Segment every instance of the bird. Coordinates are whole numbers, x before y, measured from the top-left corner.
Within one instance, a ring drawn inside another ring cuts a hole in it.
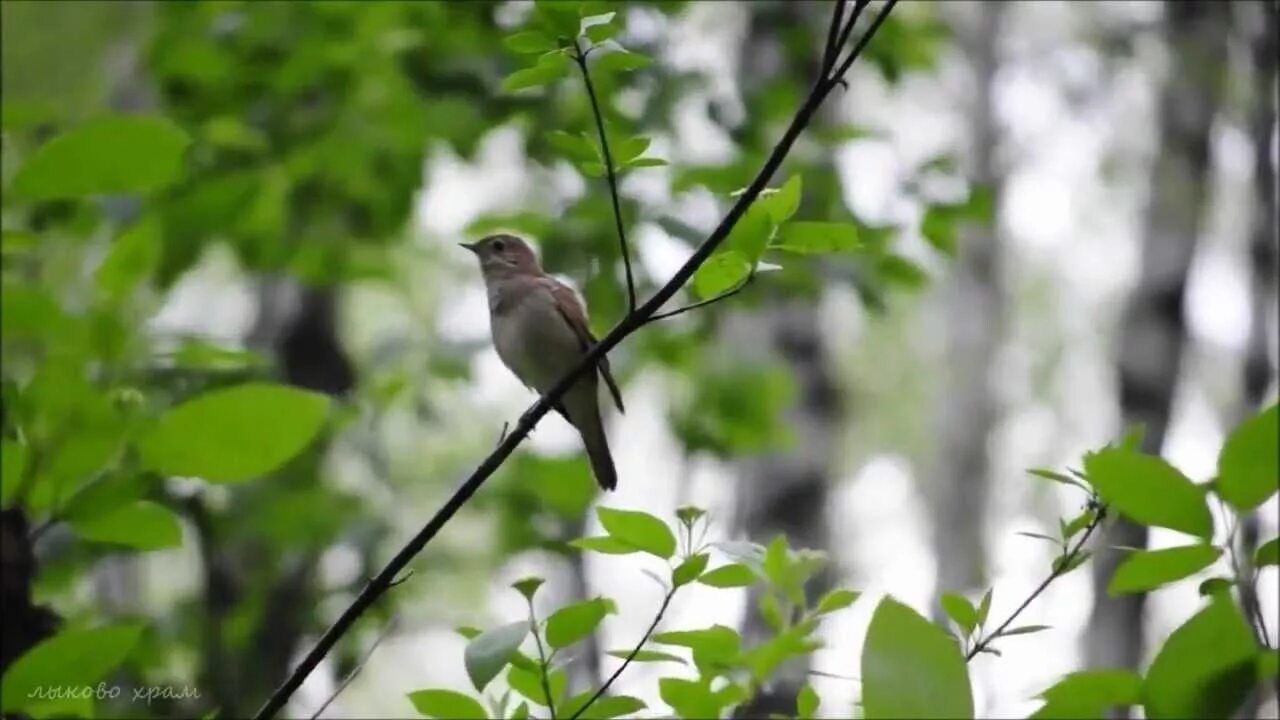
[[[526,387],[543,394],[580,362],[581,358],[598,342],[589,330],[585,307],[572,289],[544,272],[534,251],[522,238],[508,234],[493,234],[471,243],[458,243],[477,256],[487,291],[492,339],[499,358]],[[594,477],[602,489],[612,491],[617,487],[617,476],[604,427],[598,396],[598,376],[603,379],[619,412],[625,413],[622,397],[606,357],[600,356],[595,372],[584,373],[553,407],[580,433]]]

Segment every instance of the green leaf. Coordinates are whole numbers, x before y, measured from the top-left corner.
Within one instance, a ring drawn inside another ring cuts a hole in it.
[[[1062,527],[1062,534],[1064,542],[1069,540],[1092,523],[1095,518],[1095,511],[1091,508],[1087,508]]]
[[[669,527],[659,519],[645,512],[622,510],[604,507],[599,507],[596,512],[602,524],[610,536],[622,542],[663,559],[668,559],[674,554],[676,547],[676,539]]]
[[[1069,573],[1080,566],[1091,557],[1091,552],[1086,550],[1081,550],[1069,555],[1063,555],[1055,559],[1053,563],[1053,571],[1060,576],[1065,575]]]
[[[162,252],[162,241],[159,224],[152,218],[148,217],[136,223],[117,238],[96,273],[95,280],[98,287],[109,297],[121,298],[134,289],[154,271],[160,260]]]
[[[38,688],[77,688],[97,683],[126,659],[140,638],[143,626],[132,624],[119,624],[90,629],[66,630],[42,641],[19,657],[6,669],[0,689],[0,709],[6,714],[47,702],[34,697]]]
[[[760,258],[769,243],[773,228],[769,212],[758,204],[752,204],[731,230],[720,252],[735,252],[751,265]]]
[[[528,669],[513,666],[509,670],[507,676],[508,683],[512,689],[532,702],[547,707],[546,692],[542,686],[540,666],[535,665]],[[567,681],[567,677],[563,671],[553,671],[548,673],[548,684],[552,700],[558,703],[563,694]]]
[[[1038,633],[1052,628],[1047,625],[1025,625],[1007,629],[999,633],[999,637],[1004,637],[1021,635]]]
[[[568,542],[571,546],[604,554],[625,555],[640,552],[640,550],[616,538],[608,536],[597,536],[577,539]]]
[[[978,623],[978,613],[969,600],[962,596],[953,592],[944,592],[940,598],[940,604],[946,613],[967,635],[972,633]]]
[[[642,155],[648,148],[651,142],[651,138],[642,135],[638,135],[629,138],[611,148],[615,165],[625,165],[630,161]]]
[[[978,618],[977,625],[982,626],[987,620],[991,604],[993,593],[993,588],[989,588],[983,595],[977,609],[977,614]]]
[[[577,36],[581,29],[581,20],[578,12],[578,8],[569,3],[562,0],[535,0],[534,6],[537,15],[545,26],[556,34],[571,39]]]
[[[966,666],[958,646],[945,632],[922,617],[910,608],[890,598],[884,598],[872,618],[862,653],[861,670],[864,715],[867,719],[939,717],[972,718],[974,709]]]
[[[478,692],[483,692],[488,683],[506,666],[529,632],[529,622],[519,621],[498,627],[484,632],[469,642],[464,652],[464,664],[469,677]]]
[[[721,702],[711,690],[707,681],[696,681],[667,677],[659,679],[659,695],[676,713],[678,717],[687,719],[716,718],[720,716]]]
[[[811,685],[805,684],[798,692],[796,700],[797,718],[802,720],[814,718],[819,705],[819,698],[816,692]]]
[[[103,515],[85,519],[72,520],[71,524],[82,538],[94,541],[118,544],[145,550],[151,550],[182,545],[181,527],[177,516],[166,507],[149,501],[136,501]]]
[[[594,65],[594,70],[601,73],[636,70],[648,66],[653,60],[639,53],[623,51],[616,51],[599,56]]]
[[[921,233],[928,243],[940,251],[950,256],[954,256],[956,249],[956,240],[957,224],[961,218],[957,206],[942,204],[929,206],[926,210],[921,221]]]
[[[1142,691],[1147,717],[1157,720],[1161,718],[1185,718],[1232,717],[1255,682],[1255,662],[1257,649],[1252,633],[1237,607],[1228,596],[1217,595],[1203,609],[1172,632],[1156,655],[1147,672]]]
[[[557,130],[548,133],[546,137],[549,143],[555,148],[577,163],[592,162],[599,162],[600,156],[594,144],[582,136],[569,133],[564,131]]]
[[[683,658],[672,654],[659,651],[645,650],[641,649],[635,656],[631,658],[631,662],[676,662],[682,664],[687,664]],[[621,659],[626,659],[631,655],[631,650],[612,650],[607,652],[608,655]]]
[[[752,265],[744,256],[737,252],[729,250],[722,250],[712,255],[696,272],[693,279],[694,290],[698,296],[705,299],[722,293],[738,285],[749,275]]]
[[[1038,468],[1033,468],[1026,471],[1030,474],[1037,477],[1059,483],[1087,490],[1084,485],[1077,480],[1073,478],[1058,472],[1046,469]]]
[[[739,563],[731,563],[712,570],[702,575],[697,579],[699,583],[713,587],[722,588],[744,587],[754,584],[758,579],[754,572],[746,565]]]
[[[1218,476],[1215,486],[1217,493],[1239,512],[1245,513],[1259,506],[1276,492],[1280,482],[1280,406],[1274,405],[1241,423],[1228,437],[1220,453],[1218,464]]]
[[[621,28],[617,23],[611,22],[606,23],[598,23],[590,26],[585,29],[584,33],[589,40],[593,43],[599,43],[609,39],[615,36],[620,32]]]
[[[815,614],[821,615],[836,611],[850,606],[856,601],[860,594],[854,591],[846,589],[835,589],[825,594],[820,600],[815,610]]]
[[[27,462],[27,447],[5,438],[0,444],[0,480],[0,505],[7,507],[11,496],[18,488],[24,475]]]
[[[1280,565],[1280,537],[1273,538],[1265,543],[1256,550],[1254,558],[1254,563],[1255,567],[1262,567],[1272,565]]]
[[[593,695],[595,691],[589,690],[581,693],[566,701],[562,706],[558,708],[560,717],[570,718],[576,716],[586,719],[598,719],[603,720],[637,712],[646,708],[646,704],[637,698],[626,696],[602,696],[596,700],[579,715],[579,711]]]
[[[511,720],[527,720],[530,716],[530,711],[528,703],[522,701],[512,713]]]
[[[674,569],[672,573],[672,580],[674,587],[680,587],[698,579],[707,565],[709,557],[705,552],[691,556]]]
[[[247,383],[204,393],[167,411],[139,440],[139,450],[145,466],[160,473],[201,477],[212,482],[233,482],[245,480],[271,472],[305,449],[320,431],[328,415],[329,399],[323,395],[283,385],[263,383]]]
[[[1209,566],[1221,555],[1222,549],[1207,545],[1190,545],[1152,551],[1138,551],[1129,554],[1117,568],[1108,583],[1108,593],[1113,596],[1127,593],[1144,592],[1187,577]]]
[[[459,626],[455,628],[455,632],[470,641],[484,632],[479,628],[472,626]]]
[[[660,167],[670,164],[664,159],[653,157],[645,157],[632,160],[627,163],[627,167],[636,168]]]
[[[1085,457],[1085,473],[1090,483],[1107,504],[1140,524],[1164,527],[1204,538],[1212,537],[1213,523],[1202,491],[1179,471],[1160,458],[1114,447],[1109,447]]]
[[[765,210],[774,225],[781,225],[787,221],[795,214],[799,207],[802,193],[802,184],[801,175],[793,175],[778,189],[772,193],[761,197],[755,202]]]
[[[686,647],[692,651],[694,664],[701,670],[723,667],[738,656],[741,645],[741,639],[736,631],[724,625],[715,625],[709,628],[685,631],[674,631],[654,634],[652,641],[658,644]]]
[[[557,44],[554,39],[541,31],[533,30],[525,30],[506,37],[503,42],[508,48],[517,53],[526,54],[537,54],[557,49]]]
[[[557,649],[569,646],[590,635],[612,609],[613,603],[603,598],[596,598],[575,603],[560,608],[547,619],[545,635],[548,644],[553,648]]]
[[[683,526],[691,528],[696,521],[705,515],[705,511],[700,508],[692,506],[683,506],[676,509],[676,517]]]
[[[1198,586],[1198,594],[1202,597],[1206,597],[1221,593],[1229,593],[1234,584],[1230,579],[1221,577],[1214,577],[1205,580]]]
[[[503,92],[510,93],[531,88],[544,86],[558,79],[564,74],[562,70],[550,67],[535,66],[516,71],[504,79],[501,86]]]
[[[442,689],[412,691],[407,697],[418,712],[427,717],[455,720],[484,720],[489,717],[480,703],[469,696],[458,692]]]
[[[512,587],[518,591],[527,600],[531,602],[537,591],[545,581],[543,578],[532,576],[523,578],[513,583]]]
[[[784,224],[780,227],[777,238],[771,247],[780,250],[802,254],[821,254],[852,251],[859,248],[857,227],[851,224],[828,222],[797,221]]]
[[[22,164],[13,180],[12,190],[15,195],[35,200],[78,197],[102,194],[151,191],[172,183],[181,172],[184,152],[190,141],[188,135],[166,118],[142,116],[111,116],[89,121],[54,138],[40,147]]]
[[[902,286],[909,290],[922,288],[928,282],[929,276],[920,266],[904,257],[890,253],[886,253],[878,257],[875,264],[876,272],[888,282]]]
[[[1104,669],[1071,673],[1040,694],[1046,703],[1031,717],[1040,720],[1082,720],[1086,718],[1104,718],[1111,707],[1138,704],[1141,694],[1141,677],[1132,671]]]

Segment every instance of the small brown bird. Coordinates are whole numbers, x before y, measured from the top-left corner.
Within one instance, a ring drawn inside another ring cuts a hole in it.
[[[588,328],[586,312],[572,289],[544,273],[534,252],[524,240],[508,234],[496,234],[472,243],[460,243],[478,257],[487,289],[493,341],[500,359],[527,386],[542,394],[575,366],[597,341]],[[598,403],[596,372],[583,374],[554,407],[580,433],[597,482],[605,490],[615,490],[617,479]],[[597,370],[607,385],[619,412],[624,412],[622,398],[605,357],[600,357]]]

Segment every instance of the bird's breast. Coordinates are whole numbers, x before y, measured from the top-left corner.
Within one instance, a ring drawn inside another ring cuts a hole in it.
[[[515,302],[498,304],[491,316],[492,331],[495,348],[500,358],[524,384],[544,393],[561,375],[575,364],[581,353],[576,336],[556,308],[552,297],[544,291],[534,291]]]

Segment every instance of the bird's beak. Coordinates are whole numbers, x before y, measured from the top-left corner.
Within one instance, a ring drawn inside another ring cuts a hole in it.
[[[474,253],[478,253],[477,243],[459,243],[459,246],[464,248]]]

